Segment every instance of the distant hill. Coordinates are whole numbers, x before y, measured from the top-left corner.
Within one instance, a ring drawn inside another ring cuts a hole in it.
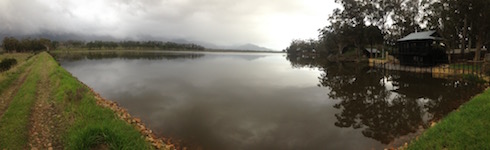
[[[203,46],[209,49],[214,49],[231,50],[242,50],[259,51],[272,51],[274,50],[270,49],[253,44],[248,43],[246,44],[241,45],[225,46],[218,45],[205,42],[195,42],[195,43]]]
[[[225,46],[221,45],[217,45],[212,43],[200,41],[191,41],[184,39],[173,39],[167,41],[183,44],[188,44],[192,43],[197,44],[203,46],[208,49],[227,50],[241,50],[260,51],[274,51],[274,50],[249,43],[241,45]]]
[[[267,51],[271,51],[273,50],[264,47],[260,47],[260,46],[248,43],[248,44],[241,45],[236,47],[231,48],[231,49],[244,50],[252,50]]]
[[[119,39],[109,36],[82,35],[73,34],[69,33],[58,34],[50,33],[41,33],[39,34],[26,35],[18,36],[13,36],[20,39],[26,37],[37,38],[42,37],[57,41],[78,40],[85,41],[87,42],[96,40],[107,41],[122,41],[126,40],[139,41],[145,41],[149,40],[160,41],[166,41],[173,42],[181,44],[192,44],[190,43],[197,44],[203,46],[208,49],[227,50],[239,50],[262,51],[273,51],[273,50],[253,44],[249,43],[241,45],[234,45],[230,46],[218,45],[212,43],[200,41],[195,41],[184,39],[176,39],[158,38],[147,36],[136,36],[135,39],[130,38],[124,39]],[[9,35],[0,34],[0,44],[2,39],[6,36],[11,36]]]

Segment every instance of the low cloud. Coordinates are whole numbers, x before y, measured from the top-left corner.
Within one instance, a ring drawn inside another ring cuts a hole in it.
[[[183,39],[207,42],[224,45],[255,43],[274,47],[288,38],[292,39],[294,35],[299,35],[304,33],[293,33],[305,30],[314,31],[319,28],[321,23],[326,23],[327,14],[333,7],[332,2],[320,2],[324,0],[308,0],[304,1],[290,0],[249,0],[245,1],[235,0],[88,0],[84,1],[76,0],[1,0],[0,5],[0,35],[17,35],[52,34],[56,35],[71,34],[86,36],[108,36],[118,39],[144,40],[148,38],[155,39]],[[299,20],[303,26],[296,25],[296,28],[306,28],[314,24],[316,28],[304,29],[293,29]],[[318,10],[317,5],[325,5],[325,10]],[[314,22],[307,22],[311,20],[317,20]],[[284,35],[292,36],[286,38]]]

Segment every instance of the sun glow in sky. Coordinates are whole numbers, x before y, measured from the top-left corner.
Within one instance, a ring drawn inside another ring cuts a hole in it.
[[[22,36],[51,34],[58,35],[76,35],[89,38],[94,37],[110,37],[114,39],[145,40],[161,40],[184,39],[190,41],[203,42],[226,46],[251,43],[276,50],[281,50],[288,46],[291,40],[314,38],[318,36],[318,29],[328,25],[327,18],[338,5],[331,0],[271,0],[267,1],[257,0],[240,1],[236,0],[110,0],[1,0],[0,5],[0,36]]]

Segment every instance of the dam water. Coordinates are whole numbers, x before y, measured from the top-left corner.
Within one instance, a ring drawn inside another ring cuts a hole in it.
[[[239,149],[380,149],[399,145],[409,140],[429,126],[431,122],[442,118],[478,93],[483,92],[483,87],[469,81],[434,78],[429,75],[398,72],[389,72],[370,68],[366,65],[353,63],[336,63],[312,64],[290,61],[282,53],[224,53],[202,52],[156,52],[152,53],[134,52],[124,53],[116,52],[55,54],[56,58],[64,68],[104,97],[118,103],[129,111],[132,115],[142,119],[157,135],[177,139],[190,147],[214,150]]]

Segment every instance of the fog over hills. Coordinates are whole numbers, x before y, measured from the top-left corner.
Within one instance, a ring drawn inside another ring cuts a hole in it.
[[[105,36],[93,35],[87,36],[88,35],[69,34],[71,33],[64,34],[60,34],[44,33],[42,34],[20,35],[12,36],[20,39],[25,38],[41,38],[41,37],[56,41],[62,41],[73,40],[86,41],[86,42],[98,40],[103,41],[123,41],[127,40],[138,41],[159,41],[180,43],[184,44],[188,43],[192,43],[197,44],[203,46],[208,49],[212,49],[235,50],[244,50],[265,51],[278,51],[274,50],[249,43],[244,44],[240,45],[219,45],[212,43],[201,41],[195,41],[184,39],[159,38],[151,36],[143,35],[135,36],[132,38],[127,38],[121,39],[110,36]],[[0,34],[0,38],[2,39],[6,36],[11,36],[13,35]]]
[[[316,0],[245,0],[136,0],[0,0],[0,36],[27,36],[46,35],[55,40],[81,39],[86,41],[95,40],[111,40],[115,41],[124,40],[145,41],[143,40],[170,41],[184,39],[193,43],[203,45],[208,48],[231,49],[243,49],[262,50],[266,47],[275,50],[280,50],[288,46],[293,39],[304,39],[315,38],[319,35],[317,29],[324,27],[327,23],[328,14],[338,6],[334,1]]]
[[[248,43],[246,44],[240,45],[224,46],[207,43],[201,42],[199,42],[195,43],[203,46],[209,49],[217,49],[234,50],[248,50],[265,51],[276,51],[278,50],[274,50],[267,48],[263,47],[253,44]]]

